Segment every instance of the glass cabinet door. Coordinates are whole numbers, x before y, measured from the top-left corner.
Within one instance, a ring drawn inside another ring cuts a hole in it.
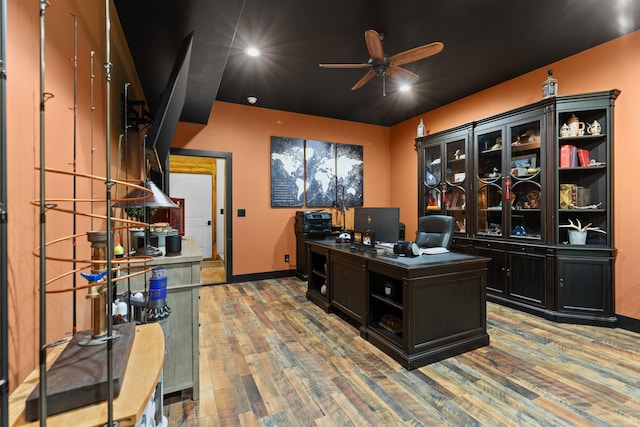
[[[460,139],[445,143],[445,152],[446,166],[445,177],[446,191],[443,200],[446,214],[455,217],[455,232],[466,233],[466,184],[467,180],[466,171],[466,139]]]
[[[541,240],[544,233],[541,226],[544,222],[543,213],[544,188],[542,184],[542,170],[541,139],[540,133],[541,121],[537,119],[508,127],[510,145],[506,148],[510,151],[509,166],[509,171],[506,175],[506,203],[510,206],[509,231],[510,238],[518,239]]]
[[[558,115],[557,158],[558,205],[556,241],[563,244],[581,244],[604,246],[611,246],[612,233],[610,231],[610,225],[613,217],[610,210],[611,204],[611,163],[613,159],[610,151],[611,143],[611,119],[608,115],[608,107],[602,100],[598,109],[596,104],[589,109],[563,111]],[[589,225],[600,230],[586,233],[584,241],[576,241],[573,227],[568,227],[571,223],[582,226]],[[566,123],[572,124],[571,129]]]
[[[477,194],[476,235],[502,236],[504,227],[502,211],[503,199],[503,182],[505,178],[503,167],[503,132],[502,127],[494,130],[480,131],[475,135],[475,150],[477,154],[476,180],[477,184]]]
[[[424,185],[423,189],[424,193],[424,212],[441,210],[443,189],[442,186],[443,181],[442,176],[442,163],[440,145],[424,148],[424,163],[425,167],[424,176]]]

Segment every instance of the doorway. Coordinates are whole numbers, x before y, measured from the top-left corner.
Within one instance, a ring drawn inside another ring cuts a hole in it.
[[[213,202],[213,197],[218,190],[213,186],[214,182],[212,175],[205,173],[177,173],[173,168],[170,172],[170,197],[184,199],[184,235],[195,237],[202,254],[203,260],[214,260],[218,258],[214,255],[213,247],[221,236],[212,234],[212,213],[216,211],[216,206]],[[175,155],[171,162],[176,163]]]
[[[170,173],[169,194],[173,197],[185,197],[185,231],[206,237],[201,237],[198,242],[203,255],[202,285],[228,283],[232,281],[232,232],[231,219],[232,205],[231,201],[232,175],[231,153],[182,149],[170,149],[169,168]],[[206,229],[191,228],[186,221],[190,215],[197,227],[205,226],[211,234],[207,237]],[[197,194],[208,189],[207,201],[203,202],[204,197]],[[189,210],[189,206],[193,206],[198,213]],[[180,196],[174,194],[174,186],[176,191],[180,192]],[[199,188],[184,188],[185,185]]]

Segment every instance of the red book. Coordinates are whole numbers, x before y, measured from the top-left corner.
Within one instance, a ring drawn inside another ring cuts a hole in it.
[[[575,149],[576,147],[572,145],[562,145],[560,148],[560,167],[562,168],[567,167],[571,167],[571,158],[572,158],[571,154],[572,148]]]
[[[579,165],[583,167],[589,166],[590,162],[590,158],[589,151],[585,149],[578,149],[577,152],[578,159],[579,161]]]

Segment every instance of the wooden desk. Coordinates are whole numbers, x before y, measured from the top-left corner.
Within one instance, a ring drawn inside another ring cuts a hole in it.
[[[360,335],[372,343],[408,369],[411,369],[490,344],[486,330],[486,268],[489,258],[453,253],[434,255],[423,255],[414,258],[393,256],[388,250],[354,249],[348,244],[339,244],[328,241],[308,241],[309,258],[308,287],[307,298],[327,311],[337,309],[361,325]],[[325,295],[320,291],[326,280],[328,287]]]
[[[164,359],[164,335],[158,323],[137,326],[120,394],[113,402],[113,419],[120,422],[120,427],[133,426],[142,414],[153,392],[160,377]],[[102,426],[107,423],[108,415],[107,401],[75,409],[48,417],[46,421],[48,426]],[[9,420],[10,426],[38,426],[40,421],[29,422],[25,421],[25,402],[28,396],[39,383],[39,369],[35,369],[26,379],[9,397]],[[60,346],[51,350],[47,360],[47,368],[51,365],[63,350],[64,346]]]

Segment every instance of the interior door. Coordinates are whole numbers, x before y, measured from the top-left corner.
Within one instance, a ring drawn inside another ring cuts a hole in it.
[[[170,192],[171,197],[177,197],[185,199],[185,236],[190,236],[195,237],[204,259],[212,259],[212,176],[207,174],[170,173]]]

